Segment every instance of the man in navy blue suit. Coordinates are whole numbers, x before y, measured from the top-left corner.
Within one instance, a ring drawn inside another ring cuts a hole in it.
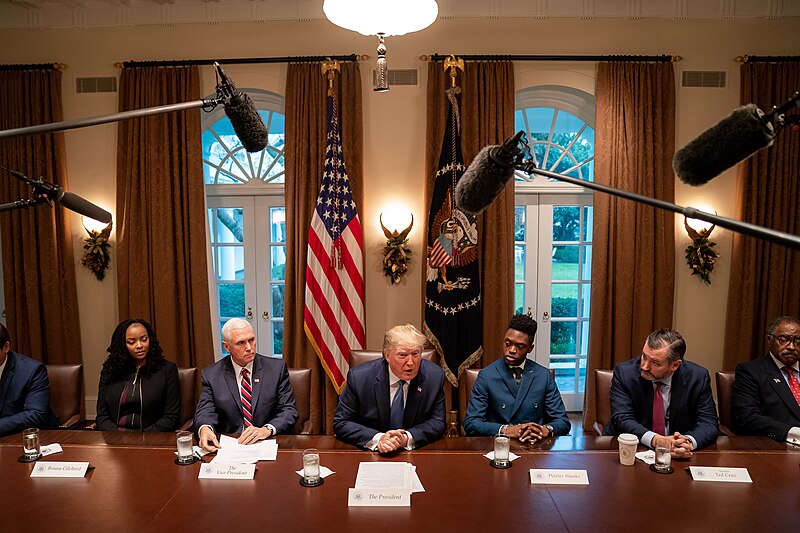
[[[718,433],[718,420],[711,390],[708,372],[705,368],[685,360],[686,343],[678,331],[668,329],[658,329],[648,336],[640,356],[618,364],[614,370],[610,394],[612,416],[610,422],[604,429],[605,435],[634,434],[639,438],[640,443],[653,448],[660,444],[672,444],[672,457],[681,458],[690,457],[693,450],[707,446],[715,441]]]
[[[504,356],[480,371],[473,388],[464,423],[464,429],[468,435],[490,435],[504,434],[523,442],[540,440],[548,437],[569,434],[570,424],[560,394],[554,379],[546,368],[527,358],[533,347],[537,326],[536,321],[524,314],[512,316],[504,340]]]
[[[445,417],[444,374],[441,367],[420,357],[427,338],[413,326],[408,324],[394,327],[385,334],[383,346],[384,358],[364,363],[350,369],[345,388],[341,394],[334,417],[333,426],[336,437],[347,443],[383,453],[391,452],[400,449],[414,449],[441,438],[445,430]]]
[[[768,355],[737,366],[732,396],[734,431],[740,434],[764,435],[774,439],[800,445],[800,380],[798,380],[798,364],[800,345],[800,319],[790,316],[783,316],[772,320],[767,329]]]
[[[40,362],[10,350],[10,334],[4,325],[0,324],[0,437],[20,432],[27,428],[49,429],[57,427],[57,419],[50,410],[50,396],[49,383],[46,367]]]
[[[232,318],[222,328],[223,347],[230,353],[230,357],[226,357],[202,371],[202,389],[193,424],[198,428],[199,445],[209,452],[220,448],[216,434],[239,434],[238,443],[250,444],[290,430],[297,420],[296,404],[285,364],[281,359],[270,358],[256,353],[255,335],[248,321],[240,318]]]

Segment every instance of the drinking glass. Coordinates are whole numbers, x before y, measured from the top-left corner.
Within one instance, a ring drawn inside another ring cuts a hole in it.
[[[41,448],[39,434],[39,430],[36,428],[28,428],[23,431],[23,443],[24,457],[29,460],[35,460],[39,458],[41,454]]]
[[[502,435],[497,435],[494,440],[494,462],[496,466],[505,467],[509,465],[510,447],[510,442],[509,437]]]
[[[303,478],[306,484],[310,485],[314,485],[319,483],[321,479],[320,474],[320,457],[318,449],[311,448],[303,451]]]
[[[183,463],[189,463],[194,462],[193,449],[193,437],[191,432],[187,431],[177,431],[177,442],[178,462]]]
[[[660,472],[665,472],[671,470],[671,460],[672,444],[668,442],[664,444],[658,444],[655,448],[655,469]]]

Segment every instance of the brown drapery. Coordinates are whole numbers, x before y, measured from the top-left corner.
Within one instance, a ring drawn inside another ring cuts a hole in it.
[[[477,219],[479,233],[481,290],[483,309],[483,353],[480,366],[486,366],[499,357],[501,342],[514,309],[514,183],[505,187],[501,194]],[[459,73],[458,82],[462,89],[460,100],[462,149],[465,162],[469,164],[484,146],[500,144],[514,133],[514,119],[515,103],[513,62],[505,61],[477,61],[465,63],[464,73]],[[445,90],[450,87],[450,77],[440,62],[429,62],[428,69],[425,172],[425,207],[429,208],[447,115],[447,101]],[[423,278],[422,302],[424,307],[425,268],[420,270]]]
[[[284,152],[286,175],[285,189],[286,199],[287,248],[284,333],[284,359],[290,368],[312,368],[311,407],[312,433],[333,434],[332,421],[338,397],[305,333],[303,325],[308,234],[312,216],[321,185],[325,157],[327,80],[322,74],[321,63],[289,63],[287,75],[285,112],[286,120],[286,143]],[[360,68],[358,62],[342,62],[334,83],[345,163],[357,209],[363,221],[363,138]]]
[[[52,208],[45,205],[0,214],[6,320],[14,351],[29,355],[48,364],[81,363],[82,357],[74,256],[69,212],[58,203]],[[0,71],[0,129],[4,130],[54,122],[63,120],[62,103],[62,72],[53,70]],[[68,191],[64,140],[63,133],[57,133],[0,140],[0,165],[18,171],[35,180],[40,177]],[[5,171],[0,171],[0,204],[32,197],[32,188]]]
[[[120,319],[144,318],[153,324],[166,357],[183,367],[206,367],[214,362],[214,355],[209,302],[204,192],[201,147],[200,109],[195,109],[123,121],[118,125],[116,222],[117,238],[117,276]],[[120,77],[119,110],[123,111],[200,100],[199,69],[195,66],[171,68],[148,67],[123,70]]]
[[[642,204],[604,194],[594,196],[594,227],[590,331],[584,404],[584,430],[591,430],[595,415],[594,388],[594,369],[607,369],[639,353],[647,335],[655,329],[672,326],[674,288],[675,239],[674,238],[674,214]],[[675,179],[671,164],[674,148],[675,89],[672,63],[616,62],[600,62],[598,71],[596,97],[595,182],[604,184],[673,203]]]
[[[764,354],[766,350],[765,337],[767,324],[775,317],[783,315],[800,316],[800,290],[798,284],[800,269],[800,251],[739,234],[734,232],[723,360],[723,369],[734,369],[737,364]],[[795,134],[784,132],[778,134],[773,146],[759,152],[738,167],[736,210],[735,218],[793,234],[800,234],[800,145]],[[784,102],[800,88],[800,61],[776,63],[746,63],[741,66],[741,104],[754,103],[761,109],[769,109]]]

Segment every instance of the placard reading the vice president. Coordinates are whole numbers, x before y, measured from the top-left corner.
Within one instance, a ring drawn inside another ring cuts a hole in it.
[[[549,469],[530,469],[531,484],[549,484],[572,485],[589,485],[588,474],[586,470]]]
[[[202,464],[198,475],[198,479],[224,479],[253,480],[256,464],[246,464],[224,463],[218,463],[206,463]]]
[[[44,461],[38,461],[31,472],[30,477],[57,477],[62,478],[67,477],[76,478],[80,478],[84,477],[89,466],[89,462],[66,462]]]

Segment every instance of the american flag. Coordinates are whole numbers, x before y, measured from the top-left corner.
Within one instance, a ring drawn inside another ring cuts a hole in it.
[[[349,367],[348,361],[350,349],[362,349],[365,344],[363,249],[362,229],[344,163],[335,98],[330,91],[327,98],[328,123],[325,164],[321,188],[313,215],[308,237],[304,329],[337,393],[341,393]]]

